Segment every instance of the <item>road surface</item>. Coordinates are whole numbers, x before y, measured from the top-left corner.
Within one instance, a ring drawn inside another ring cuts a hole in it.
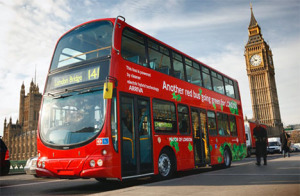
[[[247,158],[238,162],[234,162],[231,168],[225,169],[213,170],[208,167],[186,172],[181,172],[173,179],[163,181],[159,181],[153,178],[145,178],[127,181],[121,184],[117,184],[113,183],[109,185],[104,185],[93,179],[78,179],[74,180],[60,179],[35,178],[30,175],[14,175],[2,176],[0,179],[0,196],[11,195],[113,195],[124,196],[128,195],[133,196],[151,196],[168,195],[172,196],[177,195],[228,195],[233,196],[240,195],[244,196],[251,195],[286,195],[291,196],[296,195],[300,195],[300,153],[292,153],[291,158],[283,158],[279,154],[268,156],[268,166],[255,166],[255,157]]]

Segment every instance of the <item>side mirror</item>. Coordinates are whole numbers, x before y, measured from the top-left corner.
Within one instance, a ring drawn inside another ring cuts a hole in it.
[[[104,85],[104,89],[103,98],[106,99],[112,99],[113,89],[113,83],[111,82],[105,82]]]

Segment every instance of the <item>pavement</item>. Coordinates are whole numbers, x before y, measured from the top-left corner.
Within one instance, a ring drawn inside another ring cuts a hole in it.
[[[125,196],[170,196],[185,195],[189,196],[208,195],[225,195],[235,196],[239,195],[246,196],[261,195],[265,196],[272,195],[300,196],[300,154],[298,153],[288,158],[278,157],[276,159],[268,158],[268,166],[256,166],[254,158],[247,162],[241,162],[233,163],[231,168],[217,170],[190,175],[169,180],[162,181],[126,188],[95,194],[94,195],[108,196],[112,195]]]

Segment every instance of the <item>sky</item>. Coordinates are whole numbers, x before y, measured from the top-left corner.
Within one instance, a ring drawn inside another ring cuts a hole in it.
[[[245,46],[248,40],[248,28],[251,14],[250,9],[250,0],[140,0],[30,0],[0,0],[0,93],[0,134],[2,136],[4,119],[12,118],[14,124],[18,118],[20,91],[23,81],[27,95],[32,80],[36,80],[41,92],[43,92],[45,81],[49,66],[56,43],[62,34],[75,26],[93,19],[104,18],[114,18],[119,15],[125,16],[127,23],[216,69],[229,76],[238,80],[240,87],[244,116],[252,119],[252,110],[248,79],[244,54]],[[298,58],[300,49],[300,0],[251,0],[255,17],[262,30],[263,37],[272,49],[276,83],[282,121],[285,125],[300,124],[300,62]]]

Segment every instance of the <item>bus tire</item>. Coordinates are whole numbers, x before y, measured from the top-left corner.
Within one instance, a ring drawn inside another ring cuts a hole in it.
[[[103,184],[107,184],[108,182],[109,181],[105,178],[95,178],[97,181]]]
[[[123,183],[121,181],[115,180],[109,180],[105,178],[94,178],[103,185],[106,186],[111,186],[109,185],[115,186],[119,186]]]
[[[224,158],[224,164],[223,164],[225,168],[229,168],[231,165],[231,160],[232,162],[230,150],[227,148],[225,148],[223,156]]]
[[[159,177],[162,179],[167,179],[172,177],[176,169],[176,160],[173,153],[169,150],[167,149],[163,149],[160,154],[159,157],[158,161],[158,165]]]

